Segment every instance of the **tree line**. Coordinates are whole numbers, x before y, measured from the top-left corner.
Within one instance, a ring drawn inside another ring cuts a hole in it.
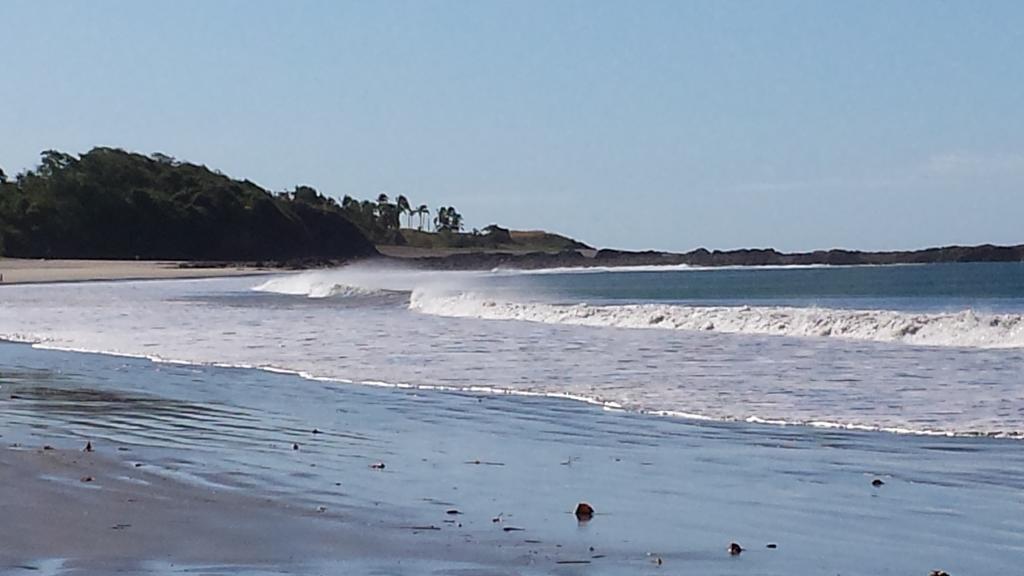
[[[380,244],[401,244],[405,242],[401,235],[401,219],[403,215],[407,218],[407,229],[413,229],[413,217],[417,219],[417,230],[424,231],[431,213],[428,205],[422,204],[414,209],[405,195],[398,195],[392,203],[387,193],[380,193],[375,200],[358,200],[348,195],[344,196],[341,206],[351,221],[357,225],[366,235]],[[452,206],[440,206],[432,220],[433,231],[440,233],[457,233],[463,230],[463,216]]]
[[[246,260],[314,257],[337,258],[374,254],[374,244],[405,244],[400,223],[405,216],[407,228],[422,231],[428,228],[445,237],[457,236],[463,230],[463,216],[452,206],[439,206],[433,214],[425,203],[414,208],[405,195],[398,195],[393,201],[383,192],[374,200],[358,200],[346,195],[340,203],[309,186],[297,186],[292,191],[270,192],[247,180],[234,180],[215,170],[158,153],[147,156],[115,148],[99,147],[77,156],[54,150],[43,151],[39,165],[10,178],[0,169],[0,255],[15,257],[192,259]]]
[[[234,180],[205,166],[179,161],[162,153],[148,156],[100,146],[78,157],[54,150],[43,151],[39,165],[10,179],[0,170],[0,253],[10,257],[221,260],[284,260],[302,258],[347,258],[376,254],[374,246],[337,203],[302,185],[289,192],[272,193],[247,180]]]

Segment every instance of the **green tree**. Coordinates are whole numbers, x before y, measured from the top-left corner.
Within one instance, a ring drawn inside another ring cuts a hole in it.
[[[424,217],[429,215],[429,207],[425,204],[421,204],[414,212],[419,218],[418,229],[422,230],[424,226]]]
[[[309,187],[298,186],[292,194],[272,194],[251,182],[235,180],[204,166],[139,155],[112,148],[96,148],[78,157],[52,150],[43,151],[39,167],[19,174],[14,182],[0,183],[0,229],[7,255],[26,257],[188,259],[235,260],[310,258],[339,258],[374,254],[374,246],[339,206]]]
[[[399,195],[396,199],[396,208],[399,216],[402,214],[408,214],[408,227],[411,228],[412,209],[408,200],[404,195]]]

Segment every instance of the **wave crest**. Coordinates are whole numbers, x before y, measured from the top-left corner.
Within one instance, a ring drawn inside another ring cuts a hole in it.
[[[788,307],[714,306],[693,306],[650,304],[616,305],[558,304],[504,302],[469,293],[447,295],[416,290],[410,300],[410,308],[421,313],[441,316],[603,327],[663,329],[799,337],[826,337],[932,346],[987,348],[1024,348],[1024,316],[1013,314],[979,314],[969,310],[953,313],[913,313],[883,310],[854,310]]]

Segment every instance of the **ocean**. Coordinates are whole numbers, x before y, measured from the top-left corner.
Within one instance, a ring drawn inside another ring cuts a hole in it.
[[[94,283],[4,287],[0,316],[0,337],[41,347],[135,356],[161,361],[258,368],[339,382],[410,388],[567,397],[614,409],[684,418],[926,434],[1024,438],[1024,263],[832,268],[828,267],[704,269],[680,268],[464,272],[411,271],[370,264],[260,278]]]
[[[169,538],[168,548],[186,559],[132,558],[92,570],[75,558],[47,560],[53,574],[104,573],[115,568],[135,573],[574,574],[654,573],[662,569],[721,574],[926,574],[937,568],[953,574],[1013,573],[1024,554],[1024,321],[1024,264],[974,264],[841,268],[650,269],[434,272],[361,264],[340,269],[221,279],[19,285],[0,288],[0,349],[0,438],[17,449],[48,444],[77,451],[86,440],[124,464],[120,479],[145,484],[137,474],[157,474],[213,495],[241,493],[284,505],[304,522],[331,522],[385,543],[373,552],[357,553],[329,546],[299,558],[285,543],[262,546],[247,565],[195,562]],[[571,510],[580,499],[591,502],[599,512],[591,523],[577,524]],[[0,570],[40,562],[0,550]],[[748,549],[736,559],[724,551],[731,540]],[[504,570],[480,568],[489,553]]]

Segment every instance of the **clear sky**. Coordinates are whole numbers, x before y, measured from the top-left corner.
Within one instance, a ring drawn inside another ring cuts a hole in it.
[[[413,204],[455,204],[472,228],[495,222],[514,227],[554,229],[604,247],[675,249],[771,246],[786,250],[827,248],[896,249],[955,243],[1024,243],[1024,1],[662,2],[538,1],[384,2],[298,1],[80,1],[0,0],[0,166],[10,175],[36,164],[40,150],[52,148],[80,154],[97,145],[168,154],[279,190],[306,183],[331,196],[407,195]]]

